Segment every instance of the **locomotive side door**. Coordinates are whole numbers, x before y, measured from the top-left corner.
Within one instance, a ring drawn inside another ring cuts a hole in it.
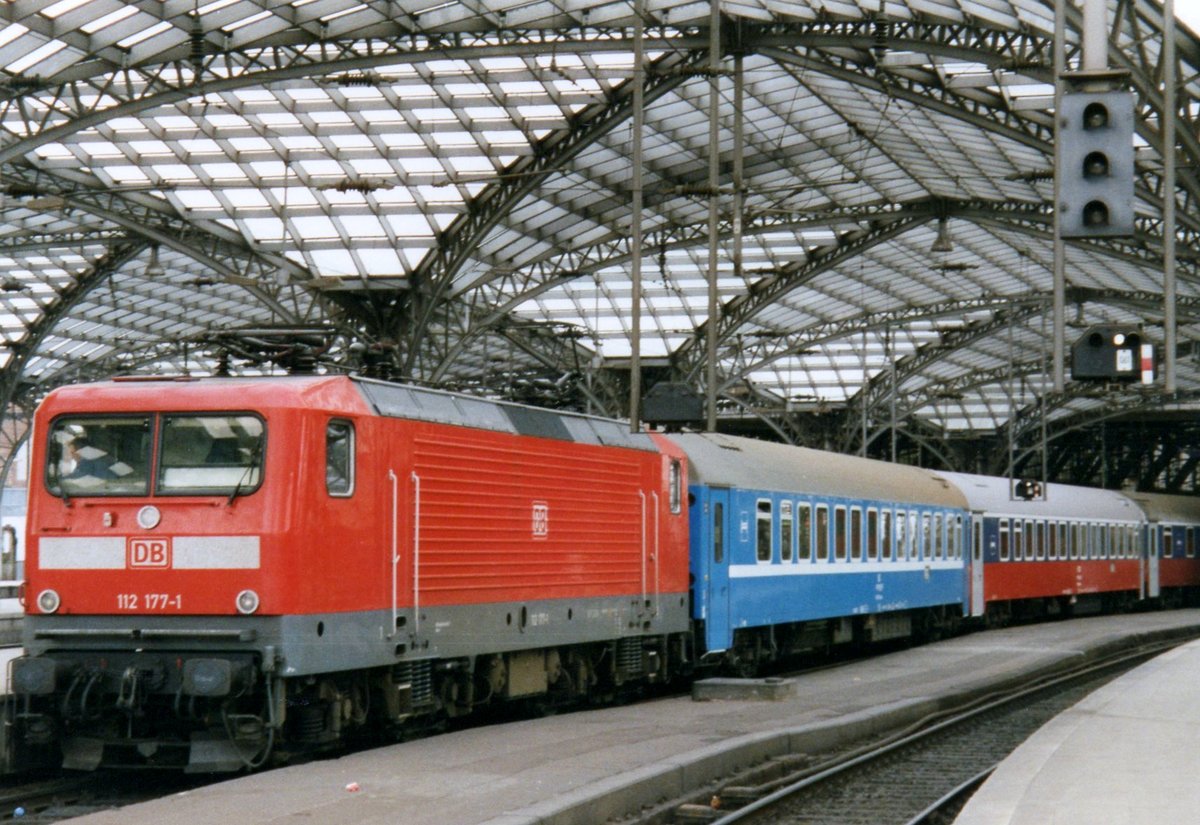
[[[705,541],[702,551],[707,554],[708,567],[707,598],[709,611],[706,623],[706,645],[709,650],[720,650],[728,648],[732,641],[732,630],[729,625],[730,582],[729,575],[730,554],[731,550],[729,524],[731,517],[729,490],[710,487]]]
[[[983,514],[977,512],[972,514],[970,532],[970,548],[969,552],[971,575],[970,615],[976,617],[983,616],[985,612],[984,583],[984,565]]]

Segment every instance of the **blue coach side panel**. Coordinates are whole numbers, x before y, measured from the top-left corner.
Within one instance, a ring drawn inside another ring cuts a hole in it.
[[[964,548],[966,533],[966,504],[956,489],[927,471],[812,450],[713,434],[676,436],[689,458],[694,618],[704,621],[706,650],[728,649],[736,629],[965,603]]]

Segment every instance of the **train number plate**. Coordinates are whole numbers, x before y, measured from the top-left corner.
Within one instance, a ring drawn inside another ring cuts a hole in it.
[[[122,593],[117,595],[117,609],[125,611],[177,611],[182,610],[182,594],[148,593]]]

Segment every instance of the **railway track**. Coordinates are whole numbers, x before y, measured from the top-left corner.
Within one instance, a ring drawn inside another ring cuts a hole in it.
[[[995,766],[1042,725],[1121,673],[1182,642],[1174,640],[1143,645],[1021,689],[992,694],[969,707],[933,717],[882,740],[822,757],[794,756],[771,761],[724,783],[714,791],[680,804],[661,807],[623,825],[837,825],[946,825]]]
[[[214,779],[167,773],[103,771],[95,773],[63,775],[24,780],[0,787],[0,821],[11,821],[29,825],[44,825],[141,802],[211,783]]]

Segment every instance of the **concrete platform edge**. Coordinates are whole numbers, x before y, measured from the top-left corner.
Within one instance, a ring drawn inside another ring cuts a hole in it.
[[[1139,633],[1116,633],[1070,655],[1062,655],[1014,676],[991,680],[983,679],[970,687],[935,697],[909,700],[794,728],[735,738],[652,765],[628,771],[534,805],[487,820],[481,825],[588,825],[633,813],[701,789],[705,784],[776,756],[827,751],[869,736],[913,725],[930,715],[964,705],[987,692],[998,690],[1055,674],[1077,664],[1099,658],[1133,642],[1142,643],[1196,637],[1200,632],[1200,624]]]

